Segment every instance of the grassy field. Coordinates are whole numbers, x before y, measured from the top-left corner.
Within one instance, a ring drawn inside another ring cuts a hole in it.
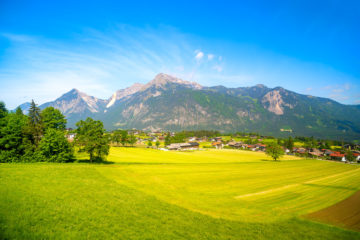
[[[91,164],[83,163],[61,164],[0,164],[0,238],[7,239],[360,239],[360,233],[312,221],[305,215],[328,207],[347,198],[360,189],[360,170],[359,166],[326,161],[306,160],[288,156],[278,162],[272,161],[262,153],[234,150],[212,150],[189,152],[168,152],[143,148],[117,148],[113,147],[108,158],[109,164]]]

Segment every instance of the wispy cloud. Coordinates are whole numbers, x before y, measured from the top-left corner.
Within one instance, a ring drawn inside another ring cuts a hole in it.
[[[225,45],[208,44],[209,41],[182,33],[172,27],[162,26],[155,29],[151,28],[137,28],[120,24],[107,31],[99,31],[95,29],[85,29],[82,33],[78,33],[71,39],[57,40],[11,33],[0,33],[0,38],[5,38],[12,43],[0,58],[0,97],[12,108],[33,98],[40,103],[52,100],[74,87],[89,94],[102,98],[108,98],[114,91],[128,86],[135,82],[146,82],[152,79],[159,72],[169,73],[187,80],[196,81],[205,86],[209,86],[221,84],[231,87],[247,86],[262,83],[271,87],[282,86],[295,91],[303,91],[312,93],[317,96],[331,97],[339,101],[353,103],[357,98],[353,96],[359,80],[317,64],[300,62],[282,55],[273,55],[250,48],[246,45],[239,47],[228,46],[228,51],[223,46]]]
[[[1,96],[6,98],[12,108],[19,104],[19,96],[30,96],[35,98],[41,103],[51,100],[74,87],[80,90],[102,98],[108,98],[115,90],[129,86],[134,82],[146,82],[150,80],[159,72],[164,72],[176,75],[188,76],[192,78],[198,73],[205,70],[200,60],[204,59],[205,53],[192,47],[191,40],[185,35],[170,29],[153,30],[153,29],[142,30],[124,25],[107,32],[102,32],[89,28],[74,41],[68,42],[61,42],[49,39],[43,39],[37,41],[36,37],[22,35],[6,34],[1,35],[11,41],[18,43],[12,50],[12,55],[7,57],[6,62],[0,62],[0,80],[7,89],[0,89]],[[195,62],[190,61],[194,56],[196,50]],[[8,95],[4,92],[13,92]]]
[[[198,62],[199,61],[204,57],[204,53],[200,51],[196,54],[195,58]]]

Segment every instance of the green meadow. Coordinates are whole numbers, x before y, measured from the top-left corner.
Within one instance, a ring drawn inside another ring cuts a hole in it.
[[[187,152],[172,152],[141,148],[128,148],[112,147],[106,164],[88,164],[85,155],[78,155],[79,163],[57,164],[46,163],[0,164],[0,238],[5,239],[360,239],[360,233],[343,228],[313,221],[308,218],[307,214],[323,209],[349,197],[360,189],[360,168],[355,165],[316,160],[308,160],[290,156],[286,156],[276,163],[263,153],[235,150],[210,150]]]

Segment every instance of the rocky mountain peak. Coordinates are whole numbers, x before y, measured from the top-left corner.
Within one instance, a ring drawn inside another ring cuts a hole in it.
[[[157,88],[163,88],[166,84],[171,83],[182,85],[196,89],[202,89],[202,86],[199,84],[195,82],[186,81],[167,74],[161,73],[160,73],[156,75],[154,79],[147,84],[146,84],[142,90],[144,90],[153,86],[154,86]]]
[[[111,96],[107,103],[106,108],[108,108],[114,105],[115,102],[119,100],[127,97],[130,96],[135,93],[139,91],[144,85],[140,83],[134,83],[133,85],[127,88],[118,90]]]

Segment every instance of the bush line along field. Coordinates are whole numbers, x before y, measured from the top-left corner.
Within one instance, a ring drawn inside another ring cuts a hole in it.
[[[153,149],[111,147],[108,164],[71,163],[65,164],[48,163],[0,164],[0,238],[7,239],[360,239],[360,233],[342,228],[312,221],[306,215],[328,207],[347,198],[360,189],[360,168],[355,165],[327,161],[309,160],[286,155],[279,163],[273,161],[263,153],[237,150],[212,150],[189,152],[166,152]],[[78,155],[79,159],[86,159],[86,155]]]

